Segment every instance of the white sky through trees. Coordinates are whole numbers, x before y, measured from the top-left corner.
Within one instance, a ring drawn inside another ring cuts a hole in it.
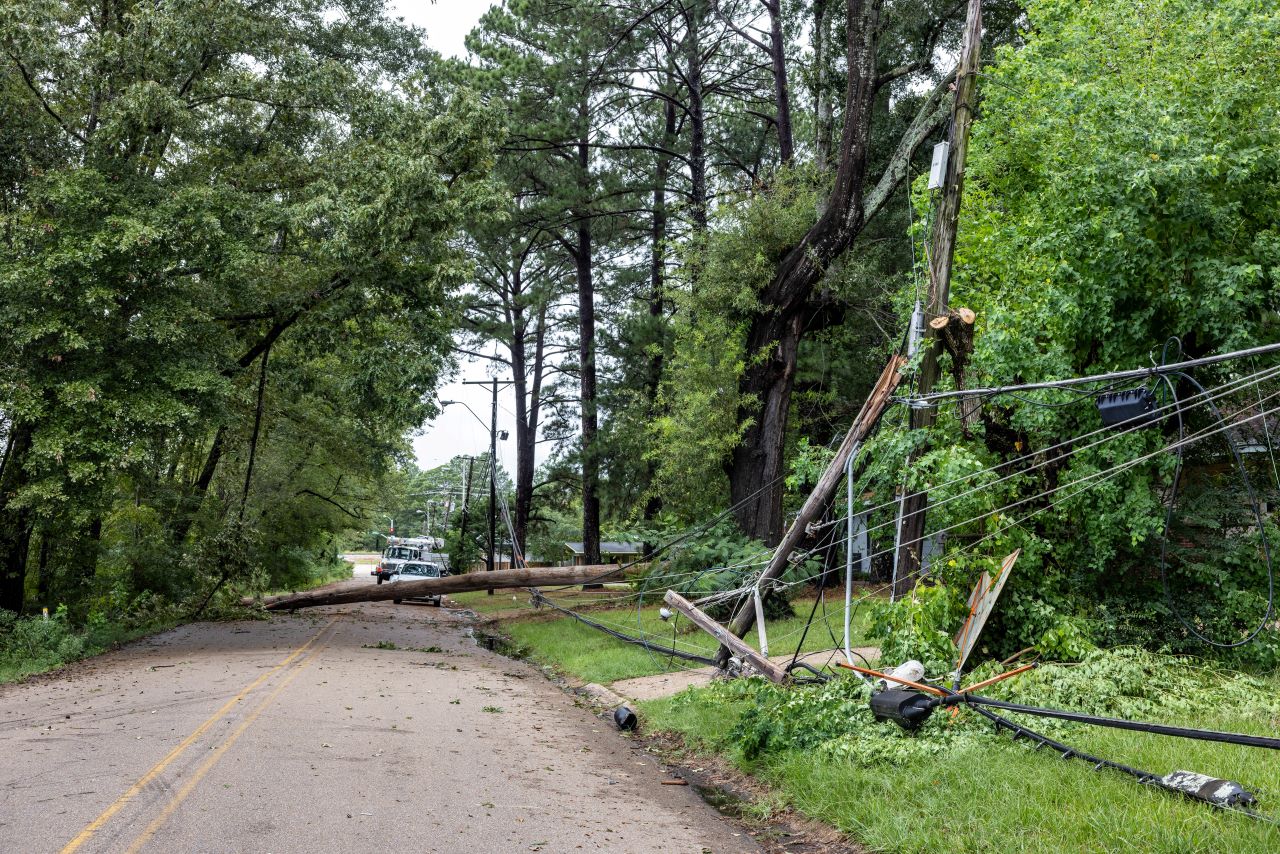
[[[453,382],[440,387],[439,399],[465,402],[474,412],[475,417],[464,406],[456,404],[446,407],[440,417],[423,425],[422,434],[414,437],[413,446],[418,464],[423,469],[435,468],[458,455],[474,455],[488,451],[491,392],[489,388]],[[401,0],[390,4],[391,15],[403,17],[405,22],[426,30],[428,45],[446,56],[463,57],[466,52],[464,40],[491,4],[485,0]],[[508,473],[515,470],[515,396],[509,387],[499,391],[498,428],[508,431],[510,438],[505,443],[499,442],[498,459]],[[457,380],[485,380],[489,378],[488,364],[476,361],[462,362]],[[535,454],[536,463],[542,463],[551,450],[550,444],[539,444]],[[499,378],[510,378],[500,372]]]

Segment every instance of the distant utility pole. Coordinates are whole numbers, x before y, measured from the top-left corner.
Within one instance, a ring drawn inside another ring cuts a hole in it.
[[[464,489],[464,497],[461,521],[460,546],[465,543],[467,530],[468,518],[468,512],[472,480],[473,465],[474,465],[475,458],[468,455]]]
[[[498,382],[495,377],[492,381],[492,403],[490,433],[491,437],[490,454],[490,483],[488,551],[487,571],[492,572],[495,568],[496,521],[496,456],[497,422]],[[494,595],[494,591],[491,587],[486,593],[490,596]]]
[[[489,512],[488,551],[486,571],[493,572],[495,567],[496,523],[496,443],[499,437],[497,426],[498,398],[499,381],[496,377],[488,381],[463,381],[467,385],[491,385],[492,398],[491,417],[488,427],[491,439],[489,460],[490,489]],[[457,401],[442,401],[442,405],[448,405]],[[500,437],[505,440],[508,434],[504,431]],[[488,594],[493,596],[493,590],[489,589]]]
[[[951,143],[941,200],[933,234],[929,268],[928,313],[933,319],[947,314],[950,280],[970,130],[973,118],[973,104],[980,61],[981,35],[981,0],[969,0],[960,61],[957,70],[950,134]],[[920,572],[928,493],[921,491],[908,495],[902,503],[899,541],[893,581],[893,598],[898,599],[910,592]],[[917,381],[917,394],[928,394],[939,377],[938,355],[941,344],[933,327],[926,324],[923,356]],[[911,429],[932,427],[936,418],[936,406],[912,410]],[[922,452],[922,448],[908,458],[907,466],[911,466]]]

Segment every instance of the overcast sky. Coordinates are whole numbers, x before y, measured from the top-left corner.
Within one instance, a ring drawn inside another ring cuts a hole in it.
[[[485,362],[462,362],[456,381],[440,387],[439,399],[466,403],[475,414],[459,403],[445,407],[442,416],[423,426],[420,435],[414,436],[413,445],[419,466],[425,469],[434,468],[461,454],[474,455],[487,451],[489,442],[488,425],[492,402],[490,387],[463,385],[460,380],[487,380],[490,375]],[[442,54],[459,57],[465,56],[464,38],[491,4],[485,0],[401,0],[391,3],[392,14],[426,30],[428,44]],[[500,431],[506,430],[512,438],[499,444],[498,459],[509,473],[514,471],[515,401],[510,388],[499,392],[498,425]],[[535,461],[540,464],[551,450],[550,445],[539,445]]]
[[[460,57],[465,54],[464,37],[476,24],[483,13],[493,4],[484,0],[406,0],[391,0],[390,5],[393,16],[403,17],[405,21],[426,30],[430,46],[444,55]]]

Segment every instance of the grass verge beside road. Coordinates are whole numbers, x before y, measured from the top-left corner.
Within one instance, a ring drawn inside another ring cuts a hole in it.
[[[490,598],[482,592],[458,594],[451,600],[499,623],[499,629],[529,659],[552,667],[567,676],[585,681],[606,684],[623,679],[651,675],[699,665],[624,642],[551,609],[533,610],[527,594],[515,595],[500,591]],[[655,594],[638,613],[628,587],[609,592],[569,591],[554,596],[557,603],[583,612],[586,617],[625,634],[643,637],[654,644],[709,657],[714,656],[718,642],[684,619],[662,622],[658,612],[661,596]],[[768,623],[768,641],[772,655],[794,653],[814,599],[810,596],[794,600],[796,616]],[[829,601],[825,612],[820,608],[802,646],[802,653],[832,648],[843,635],[842,612]],[[854,644],[862,644],[865,627],[865,611],[853,625]],[[746,640],[758,650],[758,637],[753,632]]]
[[[691,688],[675,696],[638,703],[646,730],[674,734],[692,749],[716,754],[769,787],[769,803],[791,809],[835,827],[872,850],[890,852],[1122,852],[1280,852],[1280,828],[1138,783],[1133,778],[1019,743],[976,726],[955,726],[958,735],[906,736],[892,724],[846,717],[854,749],[769,747],[770,738],[781,744],[787,705],[803,702],[804,688],[768,712],[739,681],[739,688]],[[531,609],[526,594],[487,597],[482,593],[454,597],[487,617],[531,659],[579,680],[604,683],[663,672],[668,660],[565,617]],[[1063,723],[1050,734],[1076,748],[1158,774],[1185,769],[1240,782],[1260,797],[1259,812],[1280,815],[1280,765],[1271,751]],[[574,605],[593,619],[630,634],[650,632],[655,643],[671,643],[673,627],[657,618],[657,598],[637,616],[632,598],[609,604],[607,594],[566,591]],[[1151,718],[1177,725],[1274,735],[1280,719],[1255,713],[1241,715],[1209,693],[1189,705],[1199,711]],[[793,651],[812,599],[795,602],[799,616],[769,623],[771,653]],[[713,654],[716,642],[701,632],[677,629],[675,637],[682,648]],[[803,648],[829,648],[833,645],[820,610]],[[819,705],[819,714],[844,715],[854,706],[865,717],[865,698],[848,707]],[[830,632],[841,635],[839,606],[828,601]],[[1264,682],[1270,692],[1280,692],[1280,677]],[[1025,724],[1043,730],[1043,721],[1024,719]],[[947,727],[940,715],[929,726]],[[854,635],[861,640],[865,626],[859,624]],[[841,721],[824,724],[839,731]]]
[[[1086,762],[1063,760],[1054,752],[1011,741],[1009,735],[940,746],[937,754],[908,761],[835,757],[816,750],[783,750],[748,760],[734,730],[753,706],[749,699],[727,699],[711,689],[694,688],[674,697],[640,703],[646,728],[677,733],[691,746],[719,754],[775,789],[784,805],[838,828],[875,851],[898,852],[1130,852],[1264,852],[1280,850],[1280,828],[1146,786],[1116,771],[1093,771]],[[1280,812],[1280,765],[1269,751],[1077,725],[1063,739],[1074,747],[1159,774],[1183,768],[1238,781],[1261,796],[1260,812]],[[1274,723],[1210,713],[1197,720],[1176,720],[1169,723],[1274,735]],[[891,741],[902,737],[889,722],[882,737]]]
[[[57,614],[47,618],[31,617],[5,621],[0,627],[0,684],[20,681],[31,676],[57,669],[71,662],[96,655],[142,637],[169,629],[181,622],[177,615],[161,615],[141,622],[125,624],[105,621],[78,630],[68,625],[65,615]]]
[[[169,602],[159,597],[142,597],[111,609],[105,614],[92,614],[82,623],[73,623],[63,607],[46,616],[40,615],[21,617],[0,609],[0,684],[15,682],[62,667],[72,662],[97,655],[138,639],[165,631],[192,620],[192,612],[203,595],[188,602]],[[234,603],[239,593],[228,590],[201,613],[200,620],[209,621],[265,618],[260,612],[247,610]],[[307,583],[285,592],[308,589],[351,577],[351,566],[344,561],[317,567]]]

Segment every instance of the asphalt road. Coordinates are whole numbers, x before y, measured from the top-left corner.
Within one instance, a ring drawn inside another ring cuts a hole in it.
[[[691,788],[661,784],[668,777],[651,757],[529,667],[480,648],[466,634],[467,618],[444,609],[382,602],[273,616],[271,620],[187,625],[26,684],[0,688],[0,852],[497,852],[758,852],[750,836],[705,805]]]

